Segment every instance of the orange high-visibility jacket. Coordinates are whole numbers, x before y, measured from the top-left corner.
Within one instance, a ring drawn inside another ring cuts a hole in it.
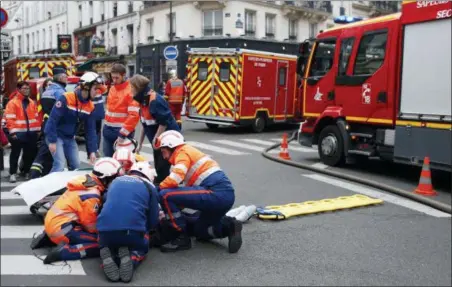
[[[123,83],[118,85],[112,86],[107,97],[106,112],[104,124],[107,126],[121,128],[120,133],[124,136],[128,136],[135,128],[140,119],[139,114],[140,107],[138,102],[136,102],[133,98],[129,81]]]
[[[142,124],[146,126],[153,126],[157,125],[157,122],[156,121],[150,113],[149,104],[147,105],[140,105],[140,115]],[[154,91],[150,91],[149,94],[151,100],[156,98],[156,92]]]
[[[160,185],[161,189],[175,188],[179,186],[180,183],[184,182],[186,186],[198,186],[209,176],[215,172],[221,170],[217,162],[197,149],[187,144],[185,144],[176,148],[169,161],[173,167],[170,174]]]
[[[69,225],[62,228],[65,223],[74,222],[82,227],[87,231],[93,233],[97,232],[96,225],[97,217],[99,208],[102,203],[101,194],[104,190],[103,186],[99,183],[94,175],[90,174],[91,175],[80,176],[73,179],[67,184],[67,191],[61,196],[58,199],[47,213],[46,215],[44,224],[46,232],[51,239],[55,239],[63,237],[70,231],[72,230],[73,226]]]
[[[19,137],[23,134],[30,132],[39,132],[41,129],[41,121],[37,109],[36,103],[29,98],[25,98],[22,94],[18,93],[13,99],[8,102],[4,115],[6,122],[6,126],[10,134],[15,134]],[[24,100],[28,102],[26,110],[24,110],[23,103]]]
[[[178,79],[172,79],[174,80],[169,80],[166,84],[165,89],[165,93],[168,97],[168,103],[173,104],[182,104],[184,99],[185,92],[184,83],[182,80]]]

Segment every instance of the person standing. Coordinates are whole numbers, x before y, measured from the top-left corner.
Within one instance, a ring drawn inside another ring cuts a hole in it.
[[[121,142],[126,138],[133,138],[135,128],[139,120],[139,105],[133,98],[129,81],[125,79],[126,71],[125,65],[120,64],[114,64],[111,71],[111,74],[113,85],[110,89],[107,99],[103,131],[103,155],[110,157],[114,154],[114,145],[116,141]]]
[[[170,109],[180,129],[181,129],[182,125],[181,115],[182,109],[183,104],[186,92],[185,84],[182,80],[178,78],[175,70],[169,70],[169,76],[170,78],[166,84],[165,89],[165,95],[167,96]]]
[[[141,119],[143,127],[141,132],[139,144],[136,153],[141,150],[145,135],[153,146],[153,151],[155,167],[158,176],[154,179],[154,184],[157,185],[167,177],[170,173],[170,164],[167,160],[163,159],[162,155],[159,149],[155,147],[155,143],[158,137],[164,132],[170,130],[181,131],[175,120],[169,108],[168,104],[163,97],[153,90],[150,80],[141,75],[135,75],[130,80],[132,91],[134,98],[140,105]]]
[[[95,128],[95,116],[93,115],[94,105],[91,100],[96,96],[98,86],[103,83],[97,74],[92,72],[87,72],[80,78],[80,89],[77,89],[73,92],[68,92],[58,98],[45,126],[46,142],[53,157],[53,164],[51,172],[63,171],[67,159],[69,171],[79,168],[80,164],[78,148],[75,138],[78,123],[83,120],[85,125],[85,131],[88,135],[87,136],[88,145],[87,146],[91,165],[96,161],[97,142]]]
[[[30,85],[24,81],[17,84],[18,91],[15,97],[11,100],[7,104],[4,116],[6,120],[6,126],[9,136],[9,142],[11,143],[10,164],[10,182],[16,182],[16,176],[19,158],[22,150],[24,163],[22,176],[28,180],[30,168],[37,151],[37,142],[41,128],[41,123],[35,102],[29,98],[30,94]]]

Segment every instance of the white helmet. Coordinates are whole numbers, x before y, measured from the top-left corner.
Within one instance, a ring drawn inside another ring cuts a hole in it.
[[[80,83],[83,84],[102,84],[103,82],[102,78],[96,73],[92,72],[86,72],[80,79]]]
[[[168,71],[168,74],[170,78],[176,78],[177,77],[176,72],[174,69],[172,69]]]
[[[155,169],[147,162],[135,162],[129,171],[129,173],[135,171],[139,173],[152,182],[157,175]]]
[[[104,157],[97,160],[95,164],[94,163],[93,174],[96,176],[100,179],[110,178],[111,177],[115,177],[119,175],[122,175],[122,166],[116,159],[108,157]]]
[[[171,148],[171,149],[184,144],[184,138],[183,136],[180,132],[172,130],[171,131],[167,131],[161,134],[157,140],[156,147],[160,148],[162,147],[166,147]]]
[[[131,150],[130,150],[126,148],[118,148],[113,155],[113,159],[117,160],[122,166],[126,172],[132,167],[135,162],[136,162],[135,157]]]
[[[116,150],[121,149],[125,149],[129,150],[133,153],[134,153],[138,145],[135,139],[131,139],[127,138],[120,143],[117,141],[119,140],[115,141],[114,145],[114,149]]]

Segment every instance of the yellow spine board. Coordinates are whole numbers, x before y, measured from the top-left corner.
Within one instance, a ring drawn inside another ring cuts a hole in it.
[[[324,212],[347,209],[359,207],[380,204],[384,201],[380,199],[376,199],[360,194],[355,194],[357,195],[338,197],[339,198],[326,199],[315,201],[308,201],[300,203],[292,203],[284,205],[266,206],[265,211],[282,213],[280,214],[257,214],[258,219],[277,220],[283,220],[295,216],[319,213]]]

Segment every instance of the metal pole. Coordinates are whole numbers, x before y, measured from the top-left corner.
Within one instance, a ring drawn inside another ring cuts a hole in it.
[[[172,6],[172,1],[169,2],[170,8],[170,45],[172,45],[173,41],[173,23]]]

